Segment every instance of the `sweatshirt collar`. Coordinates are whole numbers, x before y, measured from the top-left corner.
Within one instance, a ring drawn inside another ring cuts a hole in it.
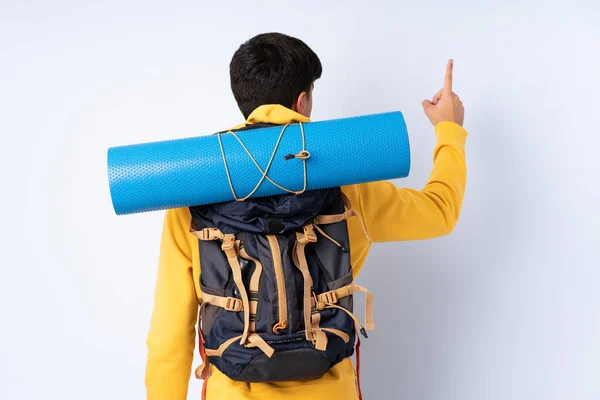
[[[272,104],[268,105],[263,105],[257,108],[251,113],[246,122],[231,129],[238,129],[250,124],[259,123],[267,123],[279,125],[283,125],[291,123],[303,122],[310,122],[310,119],[284,106],[276,104]]]

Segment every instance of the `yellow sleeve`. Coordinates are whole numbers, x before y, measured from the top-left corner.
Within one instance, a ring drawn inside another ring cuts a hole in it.
[[[198,301],[196,296],[192,273],[192,248],[188,237],[190,216],[188,209],[168,210],[165,215],[161,243],[158,272],[153,311],[147,341],[148,353],[145,380],[148,400],[186,400],[195,343],[195,326],[197,318]]]
[[[359,194],[360,208],[368,231],[373,241],[378,242],[427,239],[449,234],[454,228],[459,218],[466,185],[466,165],[464,147],[468,133],[460,126],[451,122],[443,122],[436,125],[434,130],[437,136],[437,142],[434,152],[434,166],[429,180],[422,191],[398,188],[393,183],[386,181],[375,182],[359,185]]]

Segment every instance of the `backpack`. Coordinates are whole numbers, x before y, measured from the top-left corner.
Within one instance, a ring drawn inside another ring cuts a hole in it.
[[[202,300],[199,310],[199,345],[203,363],[196,371],[196,378],[207,380],[210,363],[234,381],[251,382],[303,381],[317,379],[342,360],[354,354],[355,323],[364,337],[374,328],[372,317],[372,294],[362,287],[353,283],[347,222],[348,217],[360,216],[338,187],[290,194],[190,207],[192,219],[190,232],[198,238],[201,271],[200,284]],[[366,292],[366,325],[362,325],[353,312],[353,293]]]

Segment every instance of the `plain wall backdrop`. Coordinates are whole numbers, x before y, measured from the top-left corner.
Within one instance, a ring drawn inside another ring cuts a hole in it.
[[[600,251],[599,136],[600,6],[597,1],[504,1],[351,1],[155,2],[7,1],[0,2],[0,156],[2,227],[0,234],[0,399],[144,399],[145,341],[152,309],[162,212],[116,217],[110,203],[105,158],[109,146],[208,134],[242,121],[229,87],[228,64],[239,44],[258,33],[277,30],[301,38],[319,54],[325,70],[315,89],[313,120],[320,120],[394,110],[403,111],[409,128],[413,158],[411,176],[395,184],[420,189],[429,177],[435,140],[433,129],[421,110],[421,101],[441,88],[446,59],[455,58],[454,88],[466,106],[468,187],[460,222],[452,235],[436,240],[375,245],[358,280],[374,292],[376,330],[363,346],[363,389],[366,399],[473,400],[596,400],[600,398]],[[200,398],[200,381],[192,380],[188,399]]]

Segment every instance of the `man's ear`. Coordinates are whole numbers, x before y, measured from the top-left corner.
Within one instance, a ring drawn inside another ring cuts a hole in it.
[[[307,99],[307,95],[308,95],[306,91],[303,91],[298,97],[292,106],[292,110],[297,112],[298,113],[302,114],[303,113],[306,106]]]
[[[306,92],[302,92],[298,97],[292,106],[292,110],[296,111],[297,113],[301,114],[306,103]]]

